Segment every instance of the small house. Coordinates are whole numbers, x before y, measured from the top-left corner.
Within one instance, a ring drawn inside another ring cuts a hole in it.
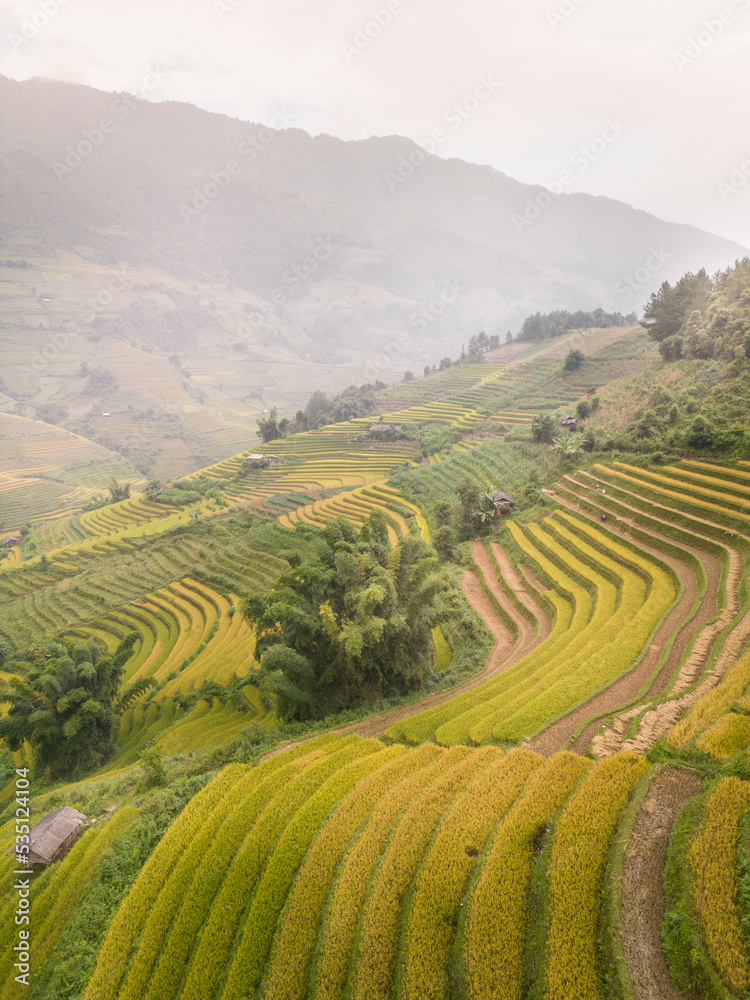
[[[2,546],[7,549],[11,549],[12,548],[20,543],[20,539],[14,536],[9,535],[2,539]]]
[[[501,491],[497,491],[492,494],[492,499],[498,512],[502,515],[509,513],[510,511],[516,504],[515,498],[511,495]]]
[[[572,416],[568,415],[559,420],[559,425],[564,428],[571,431],[576,431],[577,425],[577,419]]]
[[[74,843],[86,820],[86,816],[71,807],[65,806],[49,814],[32,827],[29,833],[29,842],[28,865],[41,864],[48,865],[59,858]],[[15,846],[7,854],[15,854]]]

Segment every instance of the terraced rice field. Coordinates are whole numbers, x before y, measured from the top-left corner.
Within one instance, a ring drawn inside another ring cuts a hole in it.
[[[548,760],[523,749],[506,754],[496,748],[385,746],[376,740],[325,735],[254,767],[231,765],[190,802],[152,854],[112,922],[84,997],[88,1000],[244,998],[251,994],[269,998],[444,998],[457,989],[461,996],[517,998],[530,982],[558,999],[600,994],[566,992],[566,982],[597,991],[604,972],[596,948],[605,863],[621,814],[648,765],[636,755],[624,753],[598,764],[565,753]],[[549,885],[551,906],[544,943],[545,962],[529,963],[530,927],[523,914],[532,901],[531,884],[541,878]],[[550,846],[549,858],[539,862],[539,838]]]
[[[593,742],[596,753],[610,753],[622,747],[645,749],[667,733],[669,742],[681,748],[702,740],[701,749],[718,748],[722,734],[726,735],[725,751],[747,745],[746,727],[735,707],[750,683],[744,651],[750,646],[750,591],[747,574],[750,556],[750,535],[747,510],[749,478],[739,470],[690,461],[655,472],[618,463],[566,478],[558,487],[559,498],[579,511],[607,517],[610,528],[632,543],[661,551],[679,574],[691,598],[671,635],[664,635],[664,646],[670,642],[646,701],[634,697],[628,710],[613,718]],[[710,734],[712,725],[720,728]]]
[[[394,491],[382,486],[360,487],[360,488],[292,510],[288,515],[282,515],[279,520],[283,526],[292,530],[296,525],[301,523],[324,527],[327,521],[343,515],[359,529],[374,510],[381,511],[389,521],[388,527],[389,539],[394,547],[411,532],[406,519],[414,516],[414,511],[402,501]]]
[[[83,625],[101,632],[103,617],[119,608],[134,608],[132,604],[190,573],[206,572],[215,583],[207,586],[224,594],[268,589],[288,565],[275,551],[288,545],[288,533],[279,526],[263,525],[241,536],[217,524],[217,529],[210,532],[211,561],[208,567],[208,544],[201,532],[191,535],[156,537],[143,548],[118,547],[106,554],[93,551],[77,551],[76,565],[55,561],[45,565],[24,563],[18,570],[0,573],[0,633],[21,649]]]
[[[478,744],[489,739],[516,741],[529,740],[549,724],[632,668],[658,623],[676,598],[676,589],[667,572],[655,561],[644,559],[621,546],[605,533],[568,514],[557,514],[524,531],[511,522],[509,527],[515,544],[549,586],[542,596],[555,607],[555,625],[546,639],[502,673],[439,708],[418,715],[388,730],[391,736],[417,741],[433,736],[442,746],[471,741]]]

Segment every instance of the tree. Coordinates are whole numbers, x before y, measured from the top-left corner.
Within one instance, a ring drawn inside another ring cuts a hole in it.
[[[667,280],[662,284],[658,292],[652,293],[644,311],[644,319],[642,324],[647,330],[651,339],[660,342],[677,335],[681,332],[688,317],[695,311],[703,313],[707,307],[712,289],[712,283],[705,269],[701,270],[695,274],[689,272],[679,279],[673,288]]]
[[[448,524],[442,524],[436,531],[432,537],[432,543],[442,561],[449,561],[454,557],[455,537],[452,527]]]
[[[591,404],[586,400],[580,400],[576,407],[576,415],[579,420],[584,421],[590,417],[592,411]]]
[[[155,478],[152,478],[146,483],[145,494],[148,500],[155,501],[158,497],[161,491],[161,484],[159,480]]]
[[[532,436],[535,443],[553,444],[556,428],[554,419],[550,415],[538,414],[534,416],[532,423]]]
[[[706,420],[703,416],[697,415],[693,421],[690,430],[686,436],[686,444],[691,448],[703,449],[712,447],[714,436],[714,429],[710,422]]]
[[[581,350],[577,349],[571,349],[568,354],[564,364],[564,371],[571,372],[578,370],[585,360],[585,356]]]
[[[415,379],[415,374],[410,370],[404,371],[403,380],[404,382],[408,382]]]
[[[494,522],[498,517],[506,514],[511,510],[513,505],[511,501],[499,498],[497,488],[491,485],[479,494],[476,507],[472,514],[473,518],[478,521],[481,527],[485,527]]]
[[[61,644],[51,651],[36,651],[34,659],[15,664],[16,675],[10,679],[10,691],[3,697],[11,705],[6,717],[0,719],[0,734],[11,750],[16,751],[27,741],[33,748],[35,773],[50,779],[81,773],[101,765],[115,750],[112,733],[118,715],[155,682],[145,678],[130,687],[118,698],[118,690],[125,663],[130,657],[138,635],[132,632],[120,642],[113,656],[102,656],[100,648],[93,640],[85,644],[77,641]]]
[[[277,439],[282,436],[277,421],[277,407],[273,406],[267,419],[258,418],[256,421],[259,429],[258,434],[264,444]]]
[[[117,481],[114,475],[109,482],[110,503],[116,503],[124,500],[130,498],[130,483],[124,482],[121,486]]]
[[[479,493],[476,501],[477,505],[472,512],[472,517],[478,522],[481,527],[485,527],[494,522],[498,515],[498,509],[493,497],[493,489],[491,486],[488,491],[483,491]]]
[[[245,598],[242,612],[255,631],[262,690],[275,696],[280,716],[299,719],[323,717],[346,706],[391,693],[412,690],[422,683],[431,667],[431,631],[437,616],[436,599],[445,586],[434,551],[413,535],[391,552],[385,516],[376,511],[357,533],[349,521],[339,517],[322,531],[308,530],[315,542],[314,555],[284,574],[269,595]]]

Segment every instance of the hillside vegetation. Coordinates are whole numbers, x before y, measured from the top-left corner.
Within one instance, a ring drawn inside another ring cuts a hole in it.
[[[64,859],[31,876],[30,988],[13,979],[14,898],[3,903],[0,935],[4,998],[103,1000],[355,999],[360,1000],[744,1000],[750,987],[750,458],[742,392],[750,363],[738,350],[746,263],[711,280],[701,315],[707,332],[720,306],[731,313],[710,357],[663,358],[651,327],[569,330],[527,348],[474,339],[468,357],[389,388],[371,389],[377,413],[362,413],[364,389],[304,415],[266,446],[262,461],[251,443],[171,483],[115,477],[111,495],[62,517],[41,481],[30,484],[31,519],[11,518],[24,535],[0,563],[0,684],[7,687],[0,723],[0,870],[11,885],[17,829],[16,777],[28,773],[30,824],[65,804],[84,812],[91,824]],[[711,437],[687,443],[698,417],[714,428]],[[657,413],[653,434],[634,430],[650,407]],[[559,423],[576,413],[575,431]]]

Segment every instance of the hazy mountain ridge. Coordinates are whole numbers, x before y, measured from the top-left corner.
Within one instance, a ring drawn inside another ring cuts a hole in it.
[[[187,280],[229,281],[273,305],[289,309],[294,326],[315,327],[300,302],[318,286],[332,283],[350,299],[353,285],[369,289],[367,309],[326,298],[325,309],[343,312],[351,329],[350,350],[384,318],[382,301],[402,298],[400,320],[408,324],[416,303],[433,301],[449,280],[465,287],[457,306],[430,326],[430,338],[448,349],[479,324],[504,331],[537,307],[594,307],[611,298],[622,311],[639,310],[651,289],[693,267],[723,267],[742,254],[741,247],[693,228],[668,223],[616,201],[582,195],[562,195],[520,232],[513,221],[544,189],[520,183],[491,168],[426,155],[410,140],[395,136],[349,142],[292,128],[275,131],[173,102],[151,103],[84,87],[39,80],[20,83],[1,79],[4,235],[15,241],[33,239],[48,249],[89,247],[99,262],[154,266]],[[666,259],[626,294],[614,292],[619,280],[643,268],[655,249]]]

